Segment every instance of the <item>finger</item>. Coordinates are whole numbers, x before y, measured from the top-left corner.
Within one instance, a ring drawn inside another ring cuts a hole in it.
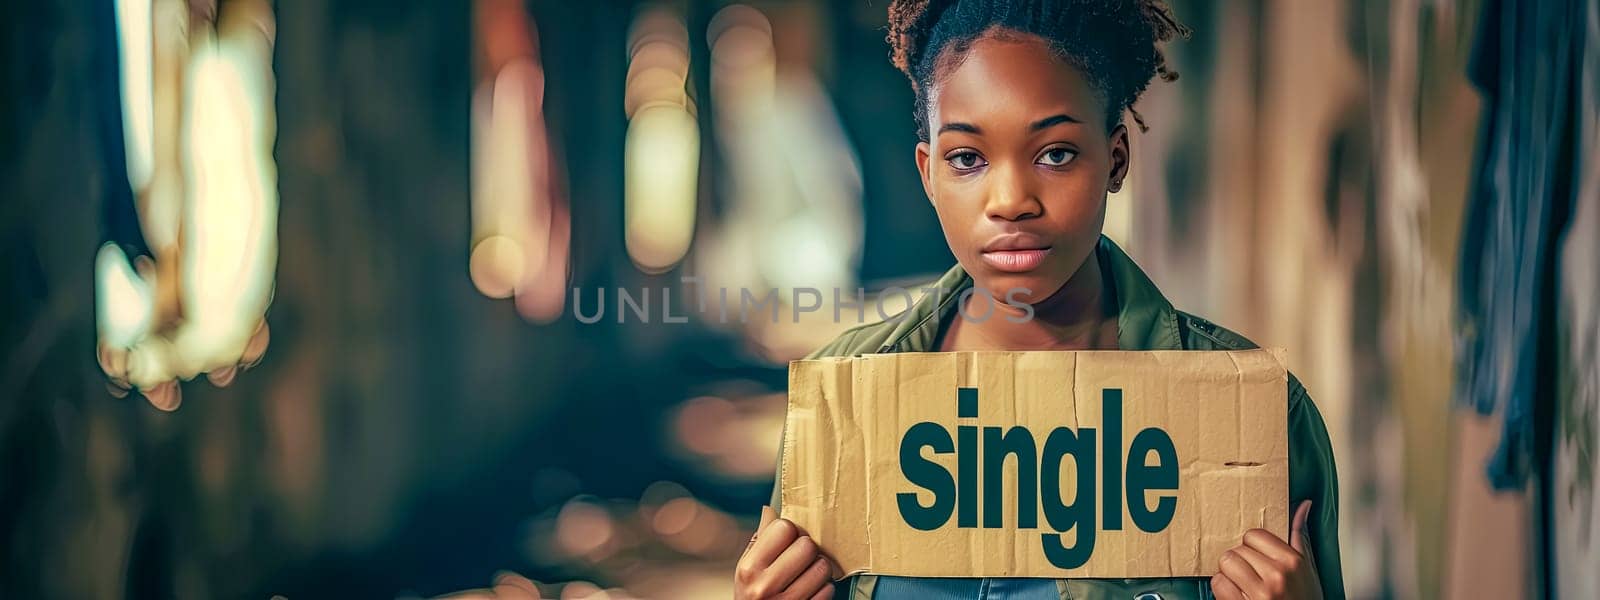
[[[1290,537],[1290,545],[1299,553],[1304,554],[1309,544],[1307,525],[1312,504],[1311,500],[1304,500],[1297,508],[1291,524]]]
[[[1245,533],[1241,547],[1249,548],[1266,556],[1272,560],[1293,570],[1298,567],[1298,563],[1302,560],[1301,554],[1288,543],[1270,532],[1263,529],[1252,529]]]
[[[1237,587],[1245,593],[1258,593],[1262,587],[1262,581],[1261,576],[1241,552],[1242,546],[1226,551],[1219,561],[1219,572],[1224,575]]]
[[[760,577],[758,588],[776,592],[787,588],[819,560],[818,549],[809,536],[801,536],[786,548],[771,564]]]
[[[753,545],[764,529],[777,518],[777,512],[772,509],[770,505],[763,505],[759,518],[758,526],[747,544],[747,552],[750,545]]]
[[[1268,577],[1269,573],[1284,570],[1283,566],[1268,556],[1248,546],[1239,546],[1232,550],[1244,559],[1255,573],[1264,580]]]
[[[834,584],[830,581],[814,594],[811,596],[810,600],[832,600],[834,593]]]
[[[763,569],[769,565],[798,538],[798,529],[789,521],[781,518],[770,522],[758,533],[754,542],[746,552],[744,559],[749,560],[751,566],[757,569]]]
[[[1219,573],[1212,577],[1210,584],[1213,594],[1217,598],[1221,600],[1248,600],[1241,589],[1223,574]]]
[[[1300,569],[1302,563],[1299,555],[1284,547],[1292,557],[1288,562],[1275,560],[1249,546],[1240,546],[1232,550],[1247,561],[1259,579],[1254,586],[1242,581],[1237,581],[1248,598],[1278,598],[1283,594],[1292,578],[1291,575]],[[1271,537],[1271,533],[1261,532]]]
[[[829,568],[827,560],[819,556],[790,584],[782,597],[798,600],[808,599],[830,585]]]

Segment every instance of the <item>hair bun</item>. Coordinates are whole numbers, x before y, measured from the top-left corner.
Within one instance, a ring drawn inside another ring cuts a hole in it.
[[[954,4],[955,0],[892,0],[888,7],[888,29],[886,40],[891,49],[890,57],[892,64],[910,80],[914,89],[919,86],[914,72],[920,59],[919,54],[940,14]]]
[[[1136,124],[1145,129],[1143,119],[1133,107],[1152,80],[1173,81],[1179,74],[1168,64],[1161,45],[1176,38],[1187,38],[1191,31],[1178,21],[1165,0],[890,0],[886,36],[892,63],[911,83],[917,101],[914,112],[919,138],[927,142],[928,94],[936,75],[943,48],[952,44],[961,49],[994,26],[1042,37],[1052,52],[1080,71],[1105,103],[1107,127],[1122,121],[1124,111],[1130,111]]]

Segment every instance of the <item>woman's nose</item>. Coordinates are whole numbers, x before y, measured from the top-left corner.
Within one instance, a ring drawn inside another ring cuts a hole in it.
[[[991,183],[985,208],[988,218],[1013,221],[1035,218],[1041,215],[1043,207],[1027,175],[1018,168],[997,168],[991,164]]]

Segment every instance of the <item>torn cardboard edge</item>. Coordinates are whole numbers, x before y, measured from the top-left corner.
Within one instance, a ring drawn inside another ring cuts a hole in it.
[[[940,577],[1078,577],[1113,578],[1210,576],[1223,552],[1238,544],[1245,530],[1259,527],[1285,538],[1288,528],[1287,373],[1281,348],[1243,351],[1140,351],[900,353],[791,362],[781,479],[782,515],[808,533],[845,573]]]

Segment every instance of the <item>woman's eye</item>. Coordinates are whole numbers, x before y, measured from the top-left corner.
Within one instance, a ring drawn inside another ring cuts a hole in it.
[[[1048,166],[1062,166],[1072,161],[1078,155],[1075,151],[1065,148],[1053,148],[1040,155],[1038,162]]]
[[[973,152],[962,152],[951,156],[947,158],[947,162],[953,167],[958,170],[972,170],[980,167],[984,165],[983,159],[977,154]]]

